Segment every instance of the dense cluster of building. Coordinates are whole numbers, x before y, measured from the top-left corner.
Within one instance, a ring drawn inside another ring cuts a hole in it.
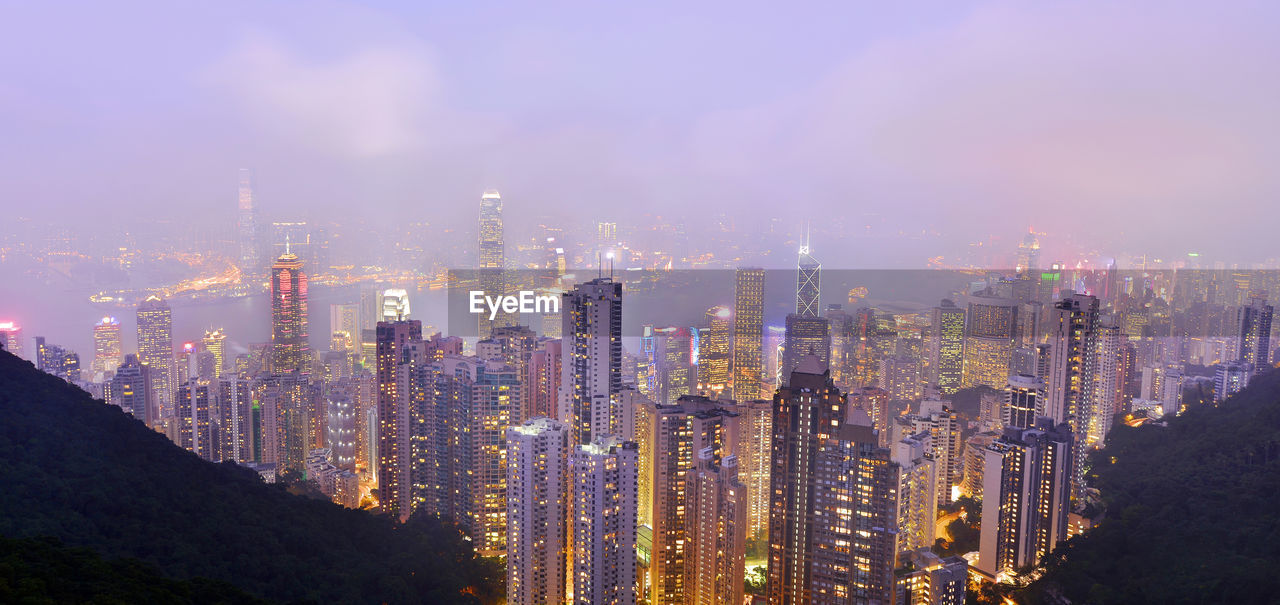
[[[505,557],[510,603],[742,603],[749,542],[762,543],[766,583],[759,597],[771,603],[961,603],[970,578],[1000,581],[1024,573],[1087,523],[1078,515],[1090,498],[1082,464],[1117,422],[1140,423],[1180,412],[1200,385],[1212,404],[1240,390],[1273,360],[1269,275],[1184,274],[1174,277],[1039,267],[1038,244],[1028,238],[1016,269],[987,275],[925,312],[888,313],[874,307],[820,306],[823,269],[805,242],[795,270],[795,304],[780,333],[765,324],[765,270],[743,267],[735,272],[733,304],[709,308],[700,326],[644,326],[637,351],[623,350],[624,280],[606,276],[554,284],[562,293],[558,324],[538,331],[510,313],[477,316],[478,341],[424,331],[403,289],[370,290],[359,302],[330,305],[327,352],[311,350],[307,273],[302,260],[287,248],[270,267],[271,340],[232,358],[218,329],[175,349],[170,305],[154,296],[137,306],[137,354],[122,355],[119,322],[109,316],[94,327],[95,355],[86,380],[77,355],[37,338],[33,357],[41,369],[92,390],[203,459],[250,464],[268,476],[294,472],[346,507],[374,506],[397,520],[424,513],[450,519],[465,530],[479,553]],[[486,292],[506,289],[501,196],[487,191],[481,200],[478,282]],[[940,517],[962,496],[981,502],[979,547],[963,557],[935,555]],[[247,243],[256,238],[251,190],[241,187],[239,233]],[[0,323],[0,345],[23,355],[20,329]],[[976,410],[958,411],[956,394],[964,390],[981,402]],[[240,263],[255,267],[258,247],[245,244]]]

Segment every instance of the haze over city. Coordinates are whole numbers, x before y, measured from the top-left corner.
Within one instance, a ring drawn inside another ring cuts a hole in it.
[[[1231,264],[1261,262],[1276,255],[1258,245],[1276,216],[1280,127],[1273,106],[1280,93],[1273,3],[1048,3],[959,2],[925,8],[868,3],[816,3],[784,8],[768,3],[618,6],[573,3],[432,5],[323,3],[311,6],[238,2],[192,7],[132,2],[104,4],[9,3],[0,61],[0,154],[5,216],[124,230],[148,219],[231,220],[236,169],[253,168],[261,210],[278,220],[365,220],[383,225],[405,219],[466,226],[478,191],[503,190],[514,226],[543,216],[637,221],[647,214],[684,222],[694,236],[723,212],[744,228],[768,218],[825,225],[836,217],[848,236],[916,235],[913,244],[840,248],[839,266],[913,266],[993,237],[1013,244],[1030,226],[1045,230],[1071,253],[1178,255],[1194,250]],[[1238,237],[1214,236],[1230,226]]]

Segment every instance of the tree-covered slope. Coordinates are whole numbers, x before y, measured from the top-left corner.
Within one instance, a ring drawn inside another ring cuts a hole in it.
[[[1091,481],[1100,491],[1107,510],[1101,524],[1085,535],[1066,543],[1049,559],[1044,577],[1015,597],[1024,602],[1122,603],[1280,603],[1280,372],[1272,371],[1217,407],[1198,405],[1166,426],[1121,427],[1112,432],[1105,450],[1095,455]]]
[[[118,409],[100,402],[4,351],[0,356],[0,536],[13,538],[53,537],[71,546],[86,547],[109,559],[133,558],[176,580],[203,578],[225,582],[258,597],[282,601],[349,602],[478,602],[500,591],[501,579],[492,564],[477,558],[457,529],[430,519],[416,519],[400,527],[382,517],[287,493],[282,487],[263,484],[254,472],[229,464],[211,464],[179,448]]]

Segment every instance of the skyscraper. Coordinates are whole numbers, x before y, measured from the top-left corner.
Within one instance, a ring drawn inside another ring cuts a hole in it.
[[[965,318],[965,311],[950,300],[944,298],[939,306],[932,308],[930,360],[930,384],[938,387],[942,394],[948,395],[961,388],[963,361]]]
[[[1008,384],[1005,390],[1005,402],[1002,418],[1003,426],[1021,428],[1032,428],[1037,417],[1044,414],[1044,381],[1034,376],[1021,374],[1010,376]]]
[[[809,243],[806,236],[806,242],[800,247],[797,265],[796,315],[803,318],[815,318],[819,316],[820,308],[820,280],[821,264],[811,255]]]
[[[23,357],[23,347],[21,327],[15,322],[10,321],[0,322],[0,345],[3,345],[4,350],[18,357]]]
[[[968,306],[964,344],[961,386],[965,388],[983,385],[996,389],[1002,389],[1006,382],[1011,364],[1016,334],[1018,305],[1012,300],[990,297],[973,297]]]
[[[717,460],[709,447],[697,453],[695,467],[688,472],[687,500],[688,542],[685,564],[684,595],[683,603],[694,605],[719,605],[742,602],[744,589],[745,549],[747,522],[746,488],[738,479],[737,457],[730,455]]]
[[[150,426],[155,422],[156,411],[149,405],[151,394],[148,388],[148,368],[139,362],[138,355],[130,354],[125,357],[124,363],[118,367],[109,385],[108,389],[111,403],[118,406],[138,420]]]
[[[563,295],[562,316],[563,353],[561,387],[562,414],[571,424],[575,446],[589,444],[598,437],[618,434],[622,422],[615,404],[615,398],[622,386],[622,283],[608,278],[598,278],[575,286],[573,290]]]
[[[421,323],[417,321],[379,322],[377,326],[376,376],[378,387],[377,415],[379,424],[378,460],[377,472],[380,506],[393,519],[407,519],[412,509],[410,502],[411,486],[410,476],[409,411],[401,402],[400,392],[403,386],[398,384],[397,372],[403,349],[408,342],[422,340]]]
[[[479,213],[478,264],[481,289],[489,296],[505,296],[503,270],[505,261],[504,228],[502,215],[503,207],[502,199],[498,191],[490,190],[484,192],[481,198]],[[488,314],[481,314],[478,319],[479,334],[480,338],[488,338],[493,325],[507,325],[509,320],[501,312],[495,320],[490,320]]]
[[[815,493],[820,489],[816,482],[819,445],[834,435],[844,416],[842,393],[835,387],[826,368],[816,356],[807,356],[792,372],[786,386],[779,389],[774,397],[773,435],[767,595],[770,603],[793,605],[809,603],[812,595],[811,574],[813,569]]]
[[[172,338],[172,319],[170,306],[159,297],[150,296],[137,306],[137,336],[139,361],[147,367],[157,417],[153,421],[173,414],[174,373],[174,354]]]
[[[249,169],[241,169],[239,173],[239,187],[237,219],[237,227],[239,251],[239,269],[242,276],[252,276],[258,273],[260,266],[258,247],[258,239],[255,209],[252,188],[251,175]]]
[[[741,401],[760,399],[762,391],[763,367],[762,361],[764,270],[759,268],[738,268],[735,273],[735,301],[733,315],[733,397]]]
[[[94,335],[95,355],[92,367],[92,374],[108,374],[115,371],[122,361],[121,334],[119,322],[115,317],[103,317],[101,321],[94,326]]]
[[[737,441],[738,479],[747,488],[747,535],[752,538],[767,539],[770,500],[769,495],[770,486],[773,408],[771,400],[755,400],[738,403],[733,409],[739,414],[739,435]]]
[[[564,602],[568,568],[566,556],[569,537],[567,530],[571,471],[569,467],[570,431],[566,424],[543,417],[507,429],[507,600],[513,605],[537,605]]]
[[[827,318],[815,316],[806,316],[794,313],[786,315],[783,354],[780,370],[784,383],[802,360],[813,355],[823,368],[829,369],[831,342]]]
[[[636,564],[637,443],[608,436],[589,444],[576,447],[572,454],[572,509],[573,603],[580,605],[610,604],[627,605],[635,604]]]
[[[679,604],[687,601],[686,587],[691,533],[695,530],[694,520],[689,517],[691,509],[690,475],[694,472],[700,454],[704,454],[716,461],[727,455],[738,432],[738,415],[718,402],[701,395],[684,395],[673,405],[644,402],[643,421],[637,428],[637,442],[643,447],[641,465],[644,474],[639,479],[639,491],[646,500],[641,507],[652,529],[652,552],[650,569],[651,602],[655,605]]]
[[[999,579],[1023,567],[1036,564],[1066,538],[1069,495],[1075,451],[1071,430],[1064,424],[1055,425],[1049,418],[1041,418],[1035,428],[1007,428],[1003,436],[984,450],[983,497],[979,557],[975,567]]]
[[[277,259],[271,270],[272,312],[272,328],[271,371],[276,374],[295,373],[304,374],[310,371],[310,353],[308,339],[308,285],[302,262],[297,256],[287,251]]]
[[[1237,317],[1236,325],[1239,342],[1235,360],[1250,364],[1253,374],[1260,373],[1270,368],[1270,335],[1274,307],[1268,304],[1264,293],[1256,293],[1250,296],[1249,304],[1240,308]]]
[[[831,434],[819,439],[815,460],[812,499],[812,559],[807,596],[814,603],[846,604],[891,602],[897,526],[897,500],[898,470],[890,459],[889,450],[878,446],[878,437],[870,426],[845,424],[831,428]],[[809,600],[790,600],[784,592],[781,603],[801,603]]]
[[[714,397],[726,392],[730,386],[731,374],[730,366],[732,357],[731,336],[733,323],[732,310],[724,306],[715,306],[706,311],[705,320],[708,327],[705,331],[705,337],[700,339],[697,370],[699,391]]]
[[[938,470],[934,455],[931,435],[927,430],[905,437],[890,445],[897,478],[897,545],[894,549],[895,553],[933,546],[935,542],[938,480]]]
[[[212,376],[206,377],[215,380],[221,378],[225,365],[225,335],[221,329],[211,329],[206,331],[202,339],[202,345],[205,351],[212,355],[214,361]]]
[[[383,290],[379,297],[381,304],[379,321],[392,322],[407,320],[411,311],[408,293],[405,289],[394,288]]]

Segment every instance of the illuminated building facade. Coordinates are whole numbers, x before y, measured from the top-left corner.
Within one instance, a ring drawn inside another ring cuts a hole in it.
[[[570,430],[566,424],[542,416],[507,429],[507,601],[513,605],[535,605],[565,602],[567,582],[568,519]]]
[[[984,385],[998,390],[1003,388],[1007,380],[1014,350],[1017,321],[1017,304],[1010,300],[987,297],[974,297],[969,304],[967,312],[961,383],[962,388]]]
[[[613,436],[607,436],[587,445],[577,446],[571,454],[572,482],[572,602],[578,605],[612,604],[628,605],[636,602],[636,554],[637,444]]]
[[[733,325],[732,309],[724,306],[718,306],[708,309],[705,320],[708,326],[704,338],[700,338],[697,370],[698,391],[713,397],[717,397],[729,389],[731,376],[730,364],[732,359],[731,336]]]
[[[853,604],[862,603],[891,603],[896,543],[898,472],[888,450],[879,446],[878,437],[870,426],[843,424],[833,428],[830,435],[819,439],[815,458],[812,521],[812,555],[808,595],[813,603]]]
[[[271,372],[277,374],[295,373],[308,374],[310,369],[310,352],[308,340],[308,284],[302,262],[298,257],[287,250],[271,267],[272,323]]]
[[[948,395],[961,388],[963,374],[965,315],[965,311],[950,300],[944,299],[939,306],[933,308],[931,315],[930,357],[929,370],[930,384],[938,387],[942,394]]]
[[[1066,538],[1075,448],[1071,429],[1065,424],[1054,425],[1051,419],[1042,418],[1034,429],[1007,428],[1002,436],[984,450],[983,499],[979,556],[976,567],[999,580],[1023,567],[1036,564]]]
[[[1005,427],[1029,428],[1033,427],[1037,417],[1044,415],[1043,403],[1045,386],[1043,380],[1034,376],[1021,374],[1010,376],[1005,391],[1005,400],[1003,408],[1002,422]]]
[[[763,322],[764,270],[759,268],[740,268],[735,271],[735,300],[733,312],[732,357],[732,378],[733,397],[741,402],[762,398],[763,358]]]
[[[220,329],[207,330],[202,338],[202,344],[204,351],[212,356],[213,360],[212,375],[208,377],[215,380],[222,377],[226,361],[225,344],[226,334]]]
[[[405,387],[397,382],[398,369],[405,345],[412,341],[422,341],[421,322],[411,320],[396,322],[378,322],[377,327],[376,377],[378,390],[377,413],[378,422],[377,471],[380,506],[393,519],[406,520],[413,509],[410,503],[411,484],[410,480],[409,411],[402,401],[401,392]]]
[[[773,429],[773,405],[771,400],[755,400],[738,403],[733,409],[739,415],[739,435],[737,440],[738,480],[746,487],[747,507],[747,533],[749,537],[767,539],[770,500],[769,496]]]
[[[114,372],[122,362],[121,331],[119,321],[113,317],[103,317],[101,321],[95,325],[93,331],[95,351],[95,355],[92,367],[92,373],[105,375]]]
[[[829,368],[831,341],[828,322],[826,318],[816,316],[806,316],[798,314],[788,314],[785,321],[785,337],[780,370],[784,383],[803,359],[812,355],[825,368]]]
[[[172,415],[174,370],[174,355],[172,335],[172,317],[169,305],[158,297],[150,296],[137,306],[137,332],[138,356],[141,363],[146,366],[149,374],[153,400],[157,415],[155,420]]]
[[[688,536],[685,570],[683,603],[694,605],[720,605],[743,602],[747,519],[747,502],[746,487],[738,481],[737,457],[730,455],[716,461],[709,447],[698,453],[696,466],[688,472],[687,500]]]
[[[489,296],[501,296],[506,294],[503,273],[505,258],[503,211],[503,200],[497,191],[490,190],[483,193],[480,203],[479,214],[478,265],[481,289]],[[480,314],[478,318],[479,338],[489,338],[493,325],[508,325],[510,319],[505,312],[501,312],[491,321],[489,314]]]
[[[578,285],[563,295],[562,314],[562,336],[561,417],[569,420],[573,429],[575,445],[589,444],[597,437],[618,434],[622,420],[614,405],[615,398],[622,386],[622,283],[608,278],[598,278]]]
[[[814,562],[814,516],[819,445],[833,436],[844,416],[844,397],[832,382],[824,364],[813,355],[802,361],[790,375],[787,385],[778,390],[774,398],[773,440],[770,489],[769,548],[767,592],[769,603],[797,605],[811,602],[811,573]]]
[[[0,322],[0,345],[3,345],[4,350],[18,357],[23,357],[23,340],[21,327],[14,322],[10,321]]]

